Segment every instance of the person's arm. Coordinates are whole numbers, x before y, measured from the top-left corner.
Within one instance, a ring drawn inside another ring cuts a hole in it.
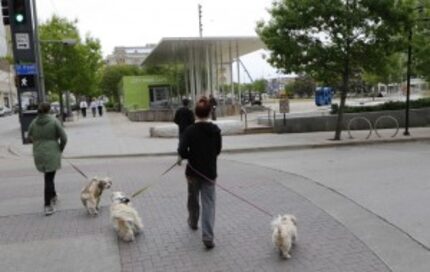
[[[59,138],[60,142],[59,141],[60,151],[63,152],[67,143],[67,136],[63,128],[60,123],[56,120],[56,126],[57,134]]]
[[[219,131],[217,135],[216,143],[216,147],[217,155],[219,155],[222,149],[222,140],[221,131]]]
[[[174,117],[174,120],[173,120],[175,124],[179,125],[179,112],[178,114],[179,110],[177,110]]]
[[[189,129],[186,129],[183,135],[183,138],[182,136],[179,143],[178,152],[179,156],[183,159],[188,159],[189,157]]]

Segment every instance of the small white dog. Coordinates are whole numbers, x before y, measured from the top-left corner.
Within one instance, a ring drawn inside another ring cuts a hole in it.
[[[103,191],[103,190],[111,188],[112,183],[111,179],[107,177],[102,179],[98,178],[99,177],[95,177],[81,190],[81,200],[83,204],[86,208],[90,215],[95,216],[98,214],[99,209],[99,205]]]
[[[290,251],[297,238],[297,218],[293,215],[286,214],[284,215],[280,215],[271,222],[273,232],[272,236],[272,240],[275,246],[279,249],[280,255],[288,259],[291,258]]]
[[[111,197],[112,201],[111,208],[111,215],[110,215],[114,228],[119,236],[122,240],[127,242],[134,241],[136,235],[143,229],[143,225],[139,216],[136,210],[132,206],[128,197],[122,192],[113,192]]]

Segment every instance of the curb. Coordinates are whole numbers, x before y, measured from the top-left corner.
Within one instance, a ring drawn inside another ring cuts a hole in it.
[[[231,148],[222,150],[221,154],[235,154],[248,153],[265,152],[282,151],[293,150],[316,149],[339,147],[375,145],[378,144],[403,143],[410,142],[430,142],[430,137],[421,137],[419,138],[388,139],[368,141],[363,140],[351,142],[331,142],[316,144],[291,145],[277,146],[256,147],[244,148]],[[65,159],[95,159],[118,158],[143,157],[154,157],[173,156],[177,156],[177,152],[157,152],[155,153],[141,153],[119,154],[86,155],[64,156]]]
[[[221,154],[238,154],[245,153],[268,152],[281,151],[294,150],[317,149],[339,147],[360,146],[395,143],[418,142],[430,142],[430,136],[428,137],[423,137],[391,139],[358,140],[354,141],[344,142],[331,140],[327,140],[328,142],[313,144],[306,144],[271,146],[237,148],[229,148],[222,150]],[[176,152],[169,151],[169,152],[139,153],[115,154],[84,155],[66,155],[62,157],[65,159],[96,159],[119,158],[146,157],[178,156]],[[21,154],[17,149],[10,145],[7,147],[9,154],[19,157],[25,157],[23,156],[31,157],[31,154]]]

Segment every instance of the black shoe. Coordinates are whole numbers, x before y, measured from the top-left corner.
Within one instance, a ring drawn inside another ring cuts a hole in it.
[[[187,221],[189,226],[192,230],[198,230],[198,228],[197,224],[192,224],[190,219],[189,217]]]
[[[207,240],[203,240],[203,244],[205,245],[206,249],[210,250],[211,249],[215,247],[215,245],[213,241]]]

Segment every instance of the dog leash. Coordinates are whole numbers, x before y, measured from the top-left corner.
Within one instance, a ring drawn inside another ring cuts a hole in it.
[[[64,158],[64,160],[65,160],[71,165],[74,170],[75,170],[85,178],[88,179],[88,176],[83,173],[83,171],[81,171],[78,167],[73,164],[67,159]]]
[[[224,187],[217,183],[213,180],[209,178],[196,169],[189,163],[187,164],[190,168],[190,169],[204,179],[217,186],[224,191],[235,197],[240,200],[244,202],[258,210],[267,215],[271,217],[273,217],[273,215],[271,213],[264,209],[251,202],[237,194]]]
[[[157,180],[133,193],[131,196],[133,198],[137,196],[142,193],[148,189],[157,182],[158,182],[159,179],[157,179]],[[83,176],[84,178],[88,179],[88,176],[81,170],[75,165],[68,160],[69,159],[63,159],[65,160],[71,165],[73,169]],[[160,176],[160,177],[164,175],[173,169],[177,164],[176,161],[175,163],[163,172]]]
[[[133,198],[137,196],[142,193],[148,189],[153,185],[159,181],[160,179],[158,178],[153,182],[146,186],[133,193],[131,196]],[[177,162],[176,162],[172,165],[162,173],[159,177],[161,177],[173,169],[177,164]]]

